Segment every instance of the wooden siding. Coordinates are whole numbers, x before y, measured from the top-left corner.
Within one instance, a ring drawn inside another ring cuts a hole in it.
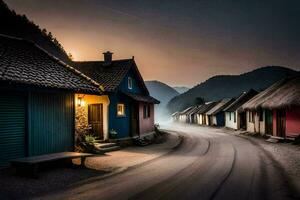
[[[29,112],[30,113],[29,120],[29,156],[38,155],[56,152],[69,151],[73,151],[74,139],[74,95],[71,93],[33,93],[30,95]]]
[[[25,140],[26,126],[25,115],[26,117],[26,95],[19,93],[12,93],[4,92],[0,97],[0,166],[7,166],[9,160],[25,156],[26,154]]]

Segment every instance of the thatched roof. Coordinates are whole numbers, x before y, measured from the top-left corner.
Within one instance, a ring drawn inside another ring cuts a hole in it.
[[[295,77],[290,77],[279,81],[274,84],[251,99],[242,106],[243,111],[244,110],[248,109],[249,110],[256,110],[261,108],[270,109],[282,108],[296,106],[300,106],[300,76],[293,76]]]
[[[224,108],[234,101],[234,99],[224,99],[219,102],[212,108],[208,111],[205,113],[208,115],[214,115],[218,113],[224,109],[222,108]]]
[[[197,114],[204,114],[205,113],[215,106],[218,102],[209,102],[207,103],[202,106],[197,110]]]
[[[279,84],[278,88],[267,98],[267,100],[262,103],[261,102],[261,107],[267,109],[275,109],[286,108],[296,106],[300,106],[300,75],[297,76],[288,78],[284,80],[282,84]]]
[[[256,95],[258,94],[258,92],[252,89],[251,88],[248,92],[244,92],[234,101],[229,106],[224,109],[225,112],[234,112],[240,109],[241,106],[252,98]]]

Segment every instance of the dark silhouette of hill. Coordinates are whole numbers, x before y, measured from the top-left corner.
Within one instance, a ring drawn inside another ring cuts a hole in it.
[[[0,1],[0,34],[2,34],[26,39],[34,42],[47,51],[51,54],[58,58],[67,63],[71,63],[71,60],[61,45],[53,35],[45,29],[41,29],[38,25],[31,21],[24,15],[20,15],[15,13],[15,11],[9,9],[7,5],[1,0]]]
[[[267,66],[239,75],[225,75],[215,76],[195,86],[185,93],[182,94],[175,97],[168,103],[167,107],[170,112],[180,111],[194,104],[196,97],[202,97],[206,101],[210,101],[219,100],[223,98],[231,98],[236,96],[240,94],[241,92],[246,91],[252,88],[258,91],[262,91],[277,81],[283,78],[294,75],[299,72],[288,68],[277,66]]]
[[[167,103],[174,97],[180,94],[174,89],[168,85],[164,83],[157,81],[145,81],[145,83],[150,93],[150,95],[159,100],[161,103],[158,105],[156,107],[155,117],[156,121],[161,121],[165,119],[169,114],[169,113],[166,108]]]

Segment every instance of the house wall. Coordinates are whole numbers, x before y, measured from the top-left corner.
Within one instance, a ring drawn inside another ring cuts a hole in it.
[[[154,104],[139,103],[139,127],[140,135],[141,135],[153,132],[154,130]],[[144,118],[144,116],[143,109],[144,105],[150,105],[150,117],[148,118]]]
[[[300,135],[300,107],[295,107],[297,108],[289,109],[286,112],[286,136]]]
[[[93,95],[75,94],[75,129],[76,135],[81,134],[88,126],[88,105],[93,104],[102,104],[103,106],[103,132],[104,140],[109,139],[108,122],[108,113],[110,101],[108,95]],[[79,106],[78,103],[78,97],[82,97],[83,103],[83,104]]]
[[[217,119],[216,115],[213,115],[213,125],[216,126],[217,126]]]
[[[246,121],[247,127],[247,131],[253,133],[255,132],[255,127],[253,122],[250,122],[250,118],[249,115],[251,112],[247,110],[246,113],[246,119],[247,123]]]
[[[65,92],[55,92],[43,90],[45,91],[37,92],[36,91],[29,93],[28,104],[28,113],[31,115],[27,117],[28,123],[28,156],[38,155],[57,152],[70,151],[74,150],[74,126],[75,128],[74,119],[75,112],[74,105],[74,94]]]
[[[225,112],[225,126],[229,128],[236,129],[238,129],[238,125],[239,117],[236,111],[234,112]],[[234,115],[236,115],[236,122],[234,122]],[[231,118],[230,120],[230,116],[231,114]]]
[[[206,121],[206,125],[209,125],[209,116],[205,114],[204,117],[205,115]]]
[[[266,116],[265,110],[261,111],[263,112],[263,116],[262,121],[259,121],[259,132],[261,135],[265,135],[266,130],[265,129],[265,125],[266,123],[265,118],[265,114]]]
[[[220,112],[218,113],[214,116],[216,119],[216,124],[214,125],[219,126],[225,126],[225,113],[224,112]]]
[[[110,95],[109,96],[110,103],[109,110],[109,130],[107,131],[114,130],[118,133],[117,136],[118,139],[125,138],[129,138],[131,135],[131,129],[130,131],[131,126],[131,122],[130,117],[132,113],[131,108],[134,104],[134,102],[127,96],[118,92],[119,93],[114,93]],[[125,106],[125,115],[123,116],[118,116],[117,113],[117,104],[122,102]]]
[[[197,120],[199,125],[202,125],[203,123],[203,115],[201,114],[197,114],[197,119],[199,120]]]
[[[109,107],[109,129],[108,131],[113,129],[118,132],[117,138],[119,139],[123,139],[131,137],[132,133],[131,132],[131,121],[132,109],[134,105],[135,107],[135,103],[132,99],[125,95],[120,92],[127,92],[136,94],[140,94],[147,95],[145,90],[142,87],[141,83],[137,80],[136,75],[132,69],[131,69],[123,79],[118,87],[117,92],[111,93],[109,95],[110,104]],[[117,103],[121,103],[125,104],[125,116],[117,116]],[[128,89],[128,77],[131,77],[133,81],[132,88],[133,89]],[[153,120],[153,124],[154,126],[154,122]]]

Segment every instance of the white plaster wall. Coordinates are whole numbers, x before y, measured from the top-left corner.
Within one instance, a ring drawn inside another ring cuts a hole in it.
[[[249,132],[254,133],[254,123],[253,122],[249,122],[249,111],[246,111],[246,115],[247,127],[247,131]]]
[[[217,120],[216,116],[213,116],[213,125],[217,125]]]
[[[238,123],[237,123],[239,120],[237,113],[238,112],[225,112],[225,126],[229,128],[236,129],[238,129]],[[236,122],[234,122],[234,115],[236,115]],[[231,115],[231,121],[229,116],[229,115]]]

